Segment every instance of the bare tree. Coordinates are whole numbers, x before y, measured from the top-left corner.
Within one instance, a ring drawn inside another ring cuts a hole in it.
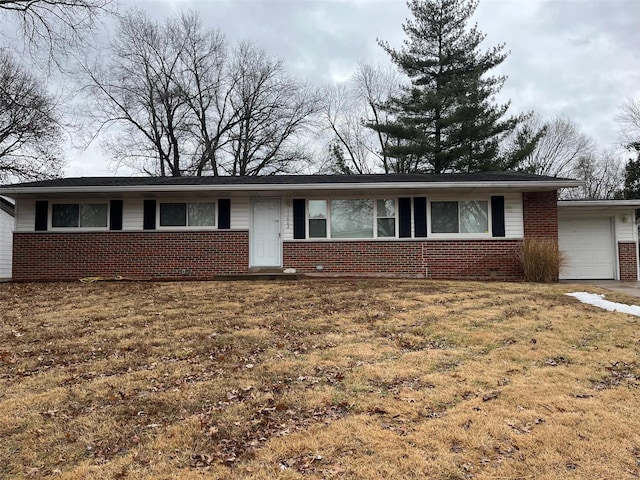
[[[633,99],[629,98],[621,107],[621,111],[617,117],[620,127],[620,137],[625,148],[629,150],[636,151],[640,156],[640,99]]]
[[[398,71],[392,66],[374,66],[360,61],[358,66],[347,82],[326,87],[324,94],[325,101],[322,110],[324,122],[331,133],[330,150],[333,162],[329,166],[329,170],[341,173],[370,173],[374,171],[383,171],[387,173],[394,171],[393,163],[384,153],[388,144],[387,135],[369,128],[389,121],[389,112],[381,108],[387,99],[398,92],[401,80]]]
[[[607,151],[603,151],[598,154],[592,154],[578,158],[573,165],[571,170],[568,174],[568,176],[585,181],[585,185],[578,188],[566,189],[561,193],[562,198],[583,199],[613,199],[621,189],[624,183],[625,173],[623,162],[620,161],[613,152]]]
[[[306,127],[317,108],[317,96],[311,89],[286,75],[281,61],[271,58],[250,43],[243,43],[230,53],[221,32],[204,30],[197,15],[187,14],[169,19],[161,25],[152,21],[141,12],[132,12],[123,17],[116,40],[111,44],[108,55],[110,60],[106,65],[85,63],[84,72],[97,107],[93,114],[99,132],[110,129],[105,146],[116,159],[151,175],[255,175],[291,171],[304,154],[297,146],[298,136]]]
[[[234,111],[238,112],[239,120],[229,134],[229,144],[225,149],[228,155],[220,165],[228,175],[253,175],[283,173],[290,173],[299,167],[298,162],[306,157],[304,151],[299,147],[300,135],[305,132],[319,107],[319,96],[313,88],[297,81],[285,73],[282,60],[268,56],[265,52],[249,42],[242,42],[235,50],[231,68],[234,88],[231,97]]]
[[[70,47],[74,47],[82,44],[88,34],[92,32],[101,16],[113,13],[114,0],[0,0],[0,14],[11,20],[15,19],[24,39],[25,45],[34,55],[43,51],[49,64],[53,62],[59,63],[60,58],[65,56]]]
[[[0,181],[19,180],[27,180],[52,177],[59,175],[62,166],[61,153],[58,142],[61,132],[61,127],[56,112],[56,104],[53,98],[47,94],[45,84],[22,67],[6,51],[0,50]]]
[[[538,115],[534,115],[525,121],[525,126],[532,132],[540,131],[542,134],[535,148],[529,155],[525,157],[520,167],[533,173],[554,176],[565,176],[571,174],[579,160],[593,157],[596,147],[595,141],[583,133],[574,121],[566,117],[558,116],[547,122],[543,122]]]
[[[181,56],[185,49],[186,42],[179,27],[172,21],[161,24],[151,21],[145,13],[134,11],[122,16],[117,36],[110,46],[110,61],[104,63],[83,64],[83,69],[88,82],[87,88],[95,100],[95,109],[89,113],[97,123],[99,132],[115,125],[117,131],[106,137],[103,146],[109,151],[116,162],[122,162],[147,174],[165,176],[180,176],[187,168],[184,158],[185,144],[188,132],[188,118],[189,108],[184,93],[173,78],[181,71]]]

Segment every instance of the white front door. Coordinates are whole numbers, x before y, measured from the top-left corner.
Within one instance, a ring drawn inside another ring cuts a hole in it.
[[[251,210],[252,218],[250,235],[251,237],[250,266],[259,267],[277,267],[281,266],[281,250],[280,199],[256,199],[251,202]]]

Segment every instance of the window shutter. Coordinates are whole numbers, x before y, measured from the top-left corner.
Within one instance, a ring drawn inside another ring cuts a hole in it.
[[[48,224],[48,201],[35,201],[35,231],[46,231]]]
[[[492,225],[492,237],[505,237],[505,221],[504,196],[492,196],[491,199]]]
[[[123,220],[123,200],[111,200],[110,205],[110,219],[109,226],[110,230],[122,230]]]
[[[218,199],[218,229],[230,229],[230,199]]]
[[[415,237],[427,237],[427,201],[426,197],[414,197],[414,205]]]
[[[294,239],[306,239],[306,227],[305,222],[306,218],[305,211],[305,199],[293,199],[293,227]]]
[[[143,221],[143,230],[154,230],[156,227],[156,200],[150,200],[144,200],[143,214],[144,212]]]
[[[403,238],[407,238],[411,237],[411,198],[398,198],[399,220],[399,237]]]

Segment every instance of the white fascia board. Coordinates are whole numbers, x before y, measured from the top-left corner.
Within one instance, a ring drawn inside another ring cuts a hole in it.
[[[331,190],[335,191],[346,190],[417,190],[466,189],[492,189],[496,190],[515,189],[530,191],[549,189],[569,188],[582,186],[584,182],[571,180],[560,181],[519,181],[497,182],[404,182],[370,183],[275,184],[205,185],[153,185],[131,186],[86,186],[64,187],[6,187],[0,190],[0,194],[15,198],[16,196],[37,194],[45,196],[49,194],[104,193],[181,193],[211,191],[238,192],[310,191],[308,190],[324,191]]]
[[[558,207],[560,208],[593,207],[635,207],[640,208],[640,199],[635,200],[562,200],[558,201]]]

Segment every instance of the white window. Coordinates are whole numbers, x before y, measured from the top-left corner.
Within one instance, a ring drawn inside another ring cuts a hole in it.
[[[443,233],[483,234],[488,233],[488,201],[437,201],[431,202],[431,232],[436,234]]]
[[[159,214],[159,224],[163,227],[196,227],[205,226],[210,227],[215,226],[215,202],[195,202],[191,203],[178,202],[174,203],[160,203]]]
[[[107,228],[107,223],[108,205],[105,203],[66,203],[64,204],[52,204],[52,222],[51,224],[53,228]]]
[[[308,204],[309,218],[309,238],[327,238],[327,200],[309,200]]]
[[[362,200],[350,200],[331,200],[330,204],[331,214],[330,218],[331,238],[373,238],[373,200],[364,199]]]
[[[308,238],[358,239],[377,238],[396,238],[396,199],[340,199],[330,200],[322,199],[320,200],[308,200]]]
[[[396,237],[395,224],[396,212],[395,205],[395,201],[392,199],[378,199],[377,202],[377,237]]]

